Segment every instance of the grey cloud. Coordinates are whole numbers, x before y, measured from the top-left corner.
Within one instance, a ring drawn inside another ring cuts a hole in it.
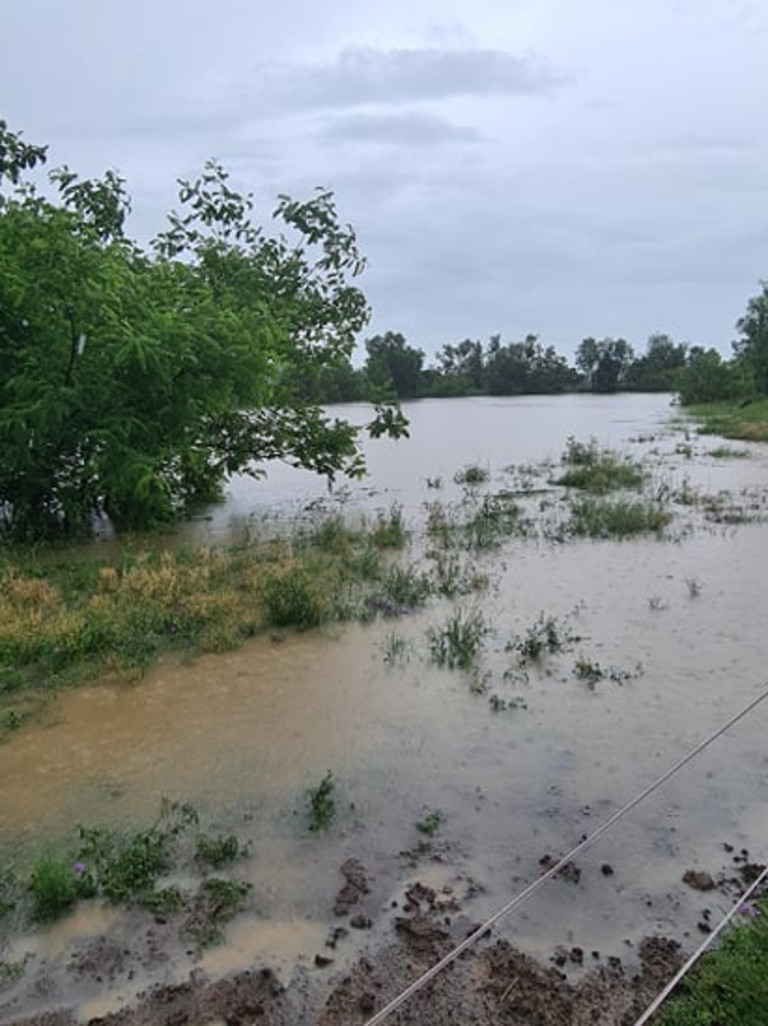
[[[330,108],[347,108],[375,104],[391,105],[466,96],[489,96],[547,94],[566,83],[567,77],[551,69],[542,60],[530,55],[520,56],[500,50],[480,50],[400,49],[385,51],[364,47],[351,47],[341,51],[334,62],[323,65],[258,65],[256,79],[262,106],[277,112]]]
[[[399,146],[427,146],[449,142],[476,142],[482,139],[482,134],[472,127],[456,125],[436,115],[414,111],[405,113],[383,114],[353,114],[337,118],[318,133],[318,138],[325,143],[347,142],[354,143],[375,143]]]

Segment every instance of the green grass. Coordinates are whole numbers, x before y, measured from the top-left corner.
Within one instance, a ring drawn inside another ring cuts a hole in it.
[[[337,808],[335,796],[336,784],[330,769],[317,786],[309,788],[306,793],[306,810],[308,829],[312,832],[319,832],[329,830],[336,818]]]
[[[490,630],[480,610],[465,610],[459,609],[439,628],[429,628],[428,639],[431,660],[438,666],[466,671],[470,670],[475,666],[483,645],[485,637],[489,634]]]
[[[350,524],[338,515],[279,539],[249,536],[229,546],[134,551],[128,547],[110,563],[62,549],[0,549],[0,741],[37,716],[52,694],[64,687],[95,679],[133,680],[141,676],[164,651],[185,655],[234,649],[255,635],[275,627],[304,630],[329,622],[369,616],[365,599],[383,595],[401,607],[422,605],[433,589],[427,573],[395,564],[383,555],[384,550],[399,550],[408,536],[401,509],[395,505],[372,524]]]
[[[206,876],[210,868],[219,869],[249,854],[249,847],[232,834],[210,835],[199,832],[197,812],[189,804],[163,800],[156,821],[144,829],[79,827],[79,842],[46,847],[37,856],[24,880],[10,866],[0,870],[0,918],[15,909],[20,922],[46,923],[69,914],[81,899],[100,899],[113,904],[138,907],[165,918],[184,912],[188,916],[182,932],[213,926],[206,944],[220,939],[222,923],[237,910],[250,885],[234,880],[220,880]],[[177,885],[161,886],[162,879],[181,865],[205,875],[195,891],[182,891]]]
[[[506,651],[513,651],[517,653],[518,662],[521,667],[537,662],[546,654],[552,655],[557,654],[566,649],[578,638],[573,635],[566,625],[561,623],[554,616],[546,616],[542,613],[537,620],[525,633],[510,640],[506,646]]]
[[[248,854],[248,846],[244,844],[233,834],[209,836],[202,833],[197,839],[195,855],[195,860],[202,865],[217,869],[230,864]]]
[[[29,888],[32,899],[32,919],[36,922],[47,922],[59,918],[71,910],[80,897],[92,896],[93,891],[90,882],[84,879],[77,864],[67,855],[48,849],[38,857],[30,875]]]
[[[457,470],[454,475],[454,482],[458,484],[473,487],[484,483],[488,481],[490,477],[490,472],[488,469],[475,464],[471,464]]]
[[[615,490],[635,490],[640,488],[645,477],[640,465],[609,450],[601,449],[594,439],[585,445],[570,437],[561,461],[570,468],[552,483],[589,492],[598,495],[603,495]]]
[[[388,514],[380,513],[373,528],[372,539],[378,549],[401,549],[405,547],[408,536],[403,516],[402,507],[398,504],[393,504]]]
[[[715,459],[747,459],[751,458],[751,453],[746,449],[741,449],[725,445],[721,445],[709,451],[708,455]]]
[[[765,1026],[768,1019],[768,900],[760,899],[751,906],[761,914],[755,917],[741,916],[742,924],[727,933],[717,948],[705,954],[690,974],[685,978],[654,1020],[654,1026]]]
[[[437,833],[443,824],[445,817],[443,812],[438,809],[433,809],[426,813],[423,818],[415,823],[416,829],[421,833],[431,837]]]
[[[498,548],[507,537],[520,533],[522,529],[521,509],[510,495],[485,495],[478,507],[464,525],[463,529],[467,547],[476,551]]]
[[[645,500],[611,500],[600,498],[585,497],[572,503],[569,530],[573,535],[594,538],[610,538],[623,539],[642,534],[655,534],[659,537],[672,518],[671,514],[657,503]]]
[[[725,438],[749,441],[768,441],[768,398],[745,403],[733,402],[720,402],[687,406],[684,411],[700,422],[699,433],[717,435]]]

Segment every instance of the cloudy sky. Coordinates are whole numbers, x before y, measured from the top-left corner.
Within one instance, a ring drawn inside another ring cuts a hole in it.
[[[127,177],[134,201],[133,232],[152,235],[173,203],[175,176],[193,174],[213,155],[269,210],[280,191],[303,197],[317,184],[334,189],[342,218],[353,223],[370,264],[362,283],[375,311],[371,331],[398,330],[428,352],[464,337],[518,339],[531,330],[569,355],[583,336],[623,335],[640,348],[653,330],[728,351],[736,320],[768,271],[768,4],[763,0],[356,0],[326,1],[194,0],[4,0],[0,73],[0,115],[31,141],[51,144],[50,159],[91,175],[113,166]]]

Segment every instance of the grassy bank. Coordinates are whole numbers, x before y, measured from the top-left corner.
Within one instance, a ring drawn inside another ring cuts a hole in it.
[[[118,559],[108,562],[85,555],[8,551],[0,555],[0,738],[33,717],[57,689],[91,679],[138,678],[162,652],[177,652],[181,658],[236,648],[247,639],[274,628],[312,628],[331,621],[367,618],[396,606],[413,606],[426,599],[432,588],[412,571],[393,564],[387,552],[405,545],[405,531],[399,507],[373,521],[352,526],[333,516],[318,526],[278,539],[250,537],[221,548],[126,550]]]
[[[654,1026],[765,1026],[768,1020],[768,899],[763,898],[746,905],[741,925],[727,934],[718,948],[706,954],[680,985],[677,991],[653,1021]]]
[[[720,402],[688,406],[684,408],[687,412],[701,422],[700,432],[704,434],[713,434],[728,438],[749,441],[768,441],[768,398],[741,405],[737,402]]]

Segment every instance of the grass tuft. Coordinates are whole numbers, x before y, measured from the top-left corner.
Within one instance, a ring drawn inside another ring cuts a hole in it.
[[[490,630],[480,610],[463,610],[459,609],[439,628],[431,627],[428,632],[428,637],[431,659],[436,665],[450,669],[470,670],[475,666],[485,639]]]
[[[573,535],[595,538],[612,538],[623,539],[642,534],[655,534],[659,537],[672,518],[671,514],[658,504],[648,501],[611,500],[588,497],[572,502],[569,529]]]
[[[574,438],[569,438],[561,461],[571,468],[552,482],[557,485],[574,488],[598,495],[603,495],[615,490],[636,490],[642,486],[644,475],[640,465],[609,450],[601,449],[594,438],[587,444],[577,442]]]

